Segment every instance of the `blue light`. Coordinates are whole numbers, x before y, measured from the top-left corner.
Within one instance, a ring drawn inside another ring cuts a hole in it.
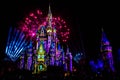
[[[40,70],[44,69],[43,68],[41,64],[40,66]]]
[[[83,53],[78,53],[73,57],[75,58],[73,58],[76,63],[80,63],[79,62],[83,57]]]
[[[21,51],[23,51],[27,45],[27,40],[26,42],[25,35],[24,36],[23,32],[21,32],[15,28],[16,29],[12,29],[12,26],[9,31],[7,43],[5,52],[9,58],[13,61],[16,61],[19,57],[21,55]]]
[[[8,37],[6,49],[6,52],[7,54],[9,42],[12,29],[12,27],[10,27],[8,35]]]
[[[103,60],[102,62],[99,58],[97,61],[98,62],[94,62],[92,59],[89,63],[93,71],[97,72],[99,68],[100,69],[102,70],[104,66]]]

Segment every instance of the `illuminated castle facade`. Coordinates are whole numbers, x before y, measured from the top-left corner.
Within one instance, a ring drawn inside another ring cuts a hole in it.
[[[52,14],[50,9],[50,5],[49,7],[49,10],[47,18],[46,17],[47,22],[47,26],[41,25],[39,27],[36,33],[36,38],[34,42],[31,40],[28,47],[23,51],[22,50],[22,55],[20,57],[20,61],[19,65],[20,69],[25,69],[34,71],[33,72],[33,74],[37,73],[41,73],[39,72],[43,71],[47,70],[47,67],[50,66],[60,66],[64,68],[64,70],[68,71],[72,71],[72,55],[70,51],[69,53],[69,49],[67,46],[67,51],[64,51],[63,48],[60,43],[57,37],[57,35],[55,27],[52,26]]]

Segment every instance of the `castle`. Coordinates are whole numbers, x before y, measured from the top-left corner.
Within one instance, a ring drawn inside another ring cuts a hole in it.
[[[48,14],[46,20],[47,24],[46,26],[42,25],[39,26],[36,33],[36,40],[35,38],[34,43],[31,39],[29,43],[29,44],[25,50],[21,52],[20,61],[19,65],[20,69],[25,69],[30,70],[34,73],[32,74],[40,73],[42,71],[46,71],[48,66],[57,66],[64,67],[62,68],[66,71],[72,71],[72,56],[71,52],[70,52],[68,47],[67,46],[67,51],[64,51],[63,47],[61,45],[56,32],[56,28],[53,26],[52,25],[52,15],[51,10],[49,5],[49,9]]]

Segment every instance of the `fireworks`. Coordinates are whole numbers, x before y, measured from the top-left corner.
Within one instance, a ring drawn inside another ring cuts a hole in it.
[[[36,33],[40,26],[45,26],[46,28],[47,24],[47,17],[45,16],[44,18],[42,11],[41,10],[37,10],[32,13],[30,13],[27,17],[26,16],[22,22],[21,26],[20,24],[20,29],[27,35],[25,36],[35,37],[36,35]],[[56,29],[56,32],[55,30],[53,31],[57,33],[57,37],[58,37],[60,41],[64,42],[68,42],[67,41],[69,38],[70,33],[70,29],[67,27],[66,23],[62,18],[58,17],[52,17],[52,27]]]

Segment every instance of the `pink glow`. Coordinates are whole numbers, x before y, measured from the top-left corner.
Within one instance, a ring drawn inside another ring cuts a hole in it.
[[[31,22],[31,20],[28,21]]]
[[[69,34],[69,32],[66,33]]]
[[[55,25],[55,22],[52,22],[53,25]]]
[[[35,33],[32,33],[32,36],[35,36]]]
[[[38,17],[34,16],[35,19],[38,19],[36,18]]]
[[[26,18],[27,21],[29,18]]]
[[[30,12],[30,16],[33,16],[35,14],[31,13]]]
[[[60,30],[62,27],[63,26],[60,26]]]
[[[40,12],[41,11],[37,10],[37,13],[40,14]]]
[[[67,41],[66,39],[65,42]]]
[[[24,28],[20,28],[23,29],[24,32],[28,33],[28,35],[32,37],[33,36],[35,36],[36,31],[40,28],[39,25],[47,26],[45,25],[47,25],[47,21],[46,17],[41,16],[42,12],[40,10],[36,10],[34,14],[34,12],[29,14],[29,16],[27,16],[23,22],[23,25],[26,25],[26,27],[22,26]],[[70,32],[69,33],[70,30],[66,24],[66,23],[62,18],[58,17],[53,17],[52,20],[52,27],[56,29],[56,32],[60,39],[61,40],[64,42],[66,42],[68,40]]]
[[[70,31],[70,29],[66,29],[69,31]]]
[[[56,20],[57,20],[57,18],[53,18]]]
[[[58,17],[59,22],[60,21],[60,17]]]
[[[42,12],[39,13],[42,15]]]
[[[43,25],[46,25],[46,22],[43,22]]]
[[[43,15],[41,14],[43,13],[39,10],[37,10],[37,14]]]

